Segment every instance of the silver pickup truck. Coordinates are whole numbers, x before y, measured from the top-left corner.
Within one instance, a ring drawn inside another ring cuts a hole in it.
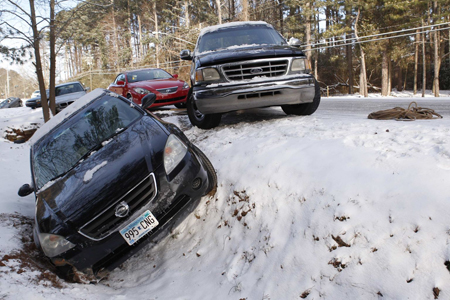
[[[320,87],[311,72],[306,56],[298,47],[291,45],[270,25],[261,21],[255,22],[235,22],[204,28],[199,35],[194,52],[183,50],[180,55],[182,60],[192,60],[191,73],[191,88],[187,101],[187,107],[189,118],[192,124],[203,129],[213,128],[219,125],[222,113],[244,109],[272,106],[281,106],[285,113],[299,115],[309,115],[315,112],[320,102]]]

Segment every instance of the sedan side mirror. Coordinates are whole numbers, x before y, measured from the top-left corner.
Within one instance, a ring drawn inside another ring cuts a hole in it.
[[[34,188],[32,187],[28,184],[23,184],[25,185],[21,186],[18,192],[18,195],[22,197],[24,197],[32,193],[33,191],[34,193]]]
[[[125,82],[121,80],[119,80],[115,83],[118,85],[125,85]]]
[[[174,74],[173,77],[173,78],[178,79],[178,74]]]
[[[190,50],[182,50],[180,53],[180,58],[183,60],[192,60],[192,55]]]
[[[141,105],[144,110],[145,109],[151,106],[156,100],[156,95],[154,93],[150,93],[146,95],[142,98]]]

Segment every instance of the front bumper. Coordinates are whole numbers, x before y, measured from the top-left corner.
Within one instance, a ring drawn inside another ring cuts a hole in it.
[[[204,114],[221,113],[244,109],[291,104],[312,103],[315,95],[315,78],[311,75],[307,76],[302,76],[285,78],[280,80],[275,80],[259,82],[255,82],[249,81],[244,83],[230,84],[232,83],[218,84],[211,84],[205,87],[193,87],[193,99],[199,111]]]
[[[158,96],[157,97],[156,101],[150,106],[152,107],[157,107],[177,104],[178,103],[184,103],[186,102],[189,89],[185,89],[172,94],[168,94],[154,93]],[[139,105],[141,105],[142,101],[142,98],[146,95],[139,94],[132,90],[130,90],[130,93],[132,97],[133,102]]]
[[[118,230],[102,240],[95,241],[77,233],[66,238],[77,246],[55,257],[49,259],[57,266],[71,265],[81,272],[90,275],[100,274],[103,270],[112,270],[132,256],[145,246],[149,242],[155,242],[167,236],[169,232],[185,219],[198,205],[202,196],[206,193],[207,188],[209,184],[207,172],[200,158],[191,150],[187,154],[181,163],[174,171],[177,175],[171,174],[171,179],[166,175],[163,167],[161,166],[154,171],[158,189],[158,194],[153,200],[142,208],[139,213],[134,214],[130,219],[124,222],[123,227],[130,223],[143,211],[147,210],[155,201],[171,204],[161,212],[157,213],[153,211],[160,224],[130,247],[119,233],[120,227]],[[195,178],[200,178],[203,184],[197,189],[192,188],[192,183]],[[38,232],[35,232],[35,241],[38,234]]]

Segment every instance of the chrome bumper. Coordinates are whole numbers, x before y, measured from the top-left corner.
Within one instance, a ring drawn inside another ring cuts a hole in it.
[[[244,109],[291,104],[312,103],[315,95],[315,81],[313,77],[309,77],[290,78],[286,80],[257,82],[254,83],[250,82],[233,85],[229,83],[223,84],[214,84],[204,87],[194,87],[193,92],[193,98],[199,111],[205,114],[229,112]]]

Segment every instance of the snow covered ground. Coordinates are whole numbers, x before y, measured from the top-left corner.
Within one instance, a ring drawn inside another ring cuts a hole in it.
[[[171,236],[155,245],[149,245],[98,284],[67,284],[44,271],[38,262],[28,263],[23,255],[29,252],[29,230],[34,211],[33,196],[22,198],[16,195],[19,187],[30,180],[28,144],[16,144],[0,139],[0,299],[259,299],[450,299],[450,272],[446,265],[450,260],[450,112],[437,109],[444,119],[408,122],[368,120],[367,115],[375,110],[392,108],[394,102],[405,108],[412,98],[408,93],[398,93],[400,97],[361,99],[357,97],[324,98],[315,115],[305,117],[287,116],[278,108],[266,108],[228,114],[218,128],[206,131],[191,127],[187,116],[163,110],[164,119],[181,127],[189,138],[205,152],[217,170],[219,185],[215,198],[204,198],[194,213],[183,222]],[[0,110],[0,130],[41,120],[41,110],[17,109]],[[450,108],[449,92],[438,100],[418,98],[419,106],[433,108]]]

